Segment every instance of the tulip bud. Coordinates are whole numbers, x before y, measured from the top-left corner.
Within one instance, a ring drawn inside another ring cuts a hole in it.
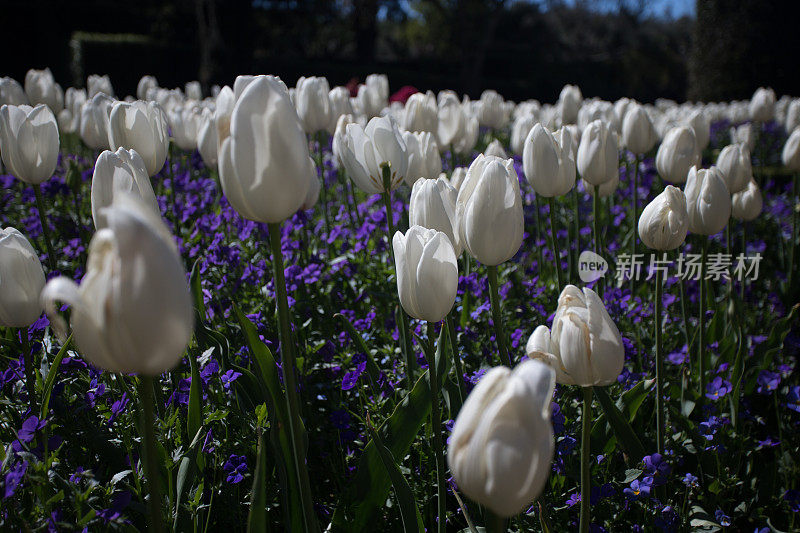
[[[346,87],[338,86],[329,91],[329,98],[331,109],[331,119],[327,128],[330,135],[335,133],[338,120],[341,116],[347,114],[351,115],[354,113],[351,102],[349,90]]]
[[[142,204],[152,210],[160,218],[160,209],[142,158],[136,151],[119,148],[116,152],[106,151],[102,152],[95,163],[91,187],[91,207],[92,215],[96,229],[104,228],[100,215],[103,210],[111,205],[116,197],[122,194],[134,195],[142,200]]]
[[[416,93],[411,95],[408,99],[405,106],[403,117],[403,127],[410,132],[428,132],[436,134],[438,127],[438,110],[435,95],[429,91],[426,93]]]
[[[774,91],[770,88],[764,88],[762,87],[757,89],[753,95],[749,104],[749,108],[750,118],[755,121],[763,122],[767,122],[773,119],[775,114],[775,103],[776,97]]]
[[[486,127],[494,129],[498,129],[503,127],[505,123],[505,113],[503,105],[504,103],[503,97],[493,90],[487,89],[481,95],[478,111],[478,120],[480,125]]]
[[[190,151],[194,151],[197,147],[197,138],[200,125],[200,108],[194,105],[185,105],[183,106],[177,106],[167,113],[167,117],[174,142],[181,150]]]
[[[26,95],[22,87],[15,79],[8,77],[0,77],[0,106],[5,104],[10,105],[26,105],[29,103]]]
[[[461,104],[455,94],[451,92],[440,93],[441,96],[438,109],[438,119],[437,134],[440,145],[444,147],[452,145],[464,132],[466,118],[462,108]]]
[[[646,206],[640,216],[638,223],[638,233],[642,241],[648,248],[660,251],[673,250],[682,244],[686,237],[689,222],[685,195],[681,190],[669,184],[665,190]]]
[[[464,127],[460,134],[453,143],[453,150],[458,154],[463,155],[467,155],[473,150],[477,142],[479,134],[479,126],[478,119],[471,115],[469,115],[464,117]]]
[[[555,378],[553,370],[538,361],[525,360],[513,370],[503,366],[495,367],[486,372],[465,401],[457,417],[449,440],[447,456],[448,464],[459,489],[470,498],[502,517],[514,516],[528,507],[540,494],[550,473],[554,447],[554,435],[550,417]]]
[[[732,203],[731,214],[734,218],[745,221],[751,221],[758,217],[762,210],[763,206],[763,200],[761,192],[755,181],[751,178],[747,187],[741,191],[733,194],[731,202]]]
[[[248,84],[237,100],[231,117],[230,136],[223,141],[219,154],[219,167],[221,183],[226,197],[231,204],[241,215],[250,220],[266,223],[275,223],[283,221],[297,211],[306,199],[312,175],[307,142],[295,109],[290,100],[284,85],[272,76],[258,76]]]
[[[710,141],[710,121],[701,108],[692,113],[688,121],[688,124],[694,132],[698,150],[701,153],[708,145]]]
[[[800,171],[800,127],[793,130],[782,150],[782,163],[790,170],[796,172]]]
[[[197,138],[197,147],[203,161],[207,167],[216,167],[218,158],[218,146],[217,129],[213,112],[208,109],[204,109],[200,115]]]
[[[152,102],[136,101],[131,103],[123,102],[116,102],[111,109],[109,120],[109,145],[112,150],[122,147],[135,150],[143,158],[148,173],[151,177],[158,173],[165,164],[169,141],[166,117],[160,106]]]
[[[738,144],[733,144],[723,148],[718,157],[716,164],[717,168],[721,171],[729,192],[734,193],[738,192],[746,188],[748,183],[752,177],[752,169],[750,157],[750,153],[744,145]]]
[[[389,97],[389,84],[388,77],[384,74],[371,74],[366,77],[365,82],[366,86],[367,86],[374,90],[377,95],[383,100],[382,107],[384,107]]]
[[[456,217],[458,221],[459,243],[478,261],[488,266],[495,266],[508,260],[514,256],[521,246],[523,234],[523,212],[518,178],[511,159],[505,160],[492,156],[480,154],[470,166],[458,193],[456,205]]]
[[[51,110],[42,103],[33,108],[27,105],[15,106],[3,105],[0,109],[0,146],[2,146],[2,159],[8,171],[20,180],[30,184],[41,184],[53,175],[58,161],[59,149],[59,134],[56,119]]]
[[[368,118],[377,117],[385,106],[386,102],[386,99],[382,97],[381,90],[378,86],[361,85],[358,90],[356,99],[360,112],[367,116]]]
[[[197,80],[186,82],[184,89],[185,93],[187,99],[191,100],[200,101],[203,99],[202,94],[202,88],[200,82]]]
[[[338,117],[332,141],[332,152],[338,168],[343,168],[343,154],[347,125],[356,122],[352,114],[344,114]]]
[[[436,179],[420,179],[415,182],[412,190],[409,205],[409,226],[417,225],[423,227],[443,232],[449,239],[454,249],[456,257],[461,255],[462,247],[459,238],[456,215],[456,203],[458,192],[445,178],[440,177]]]
[[[685,183],[690,168],[694,165],[698,164],[700,157],[696,139],[693,130],[687,126],[677,126],[668,131],[658,149],[656,157],[656,167],[659,174],[665,181],[675,184]]]
[[[796,99],[791,101],[786,112],[785,129],[790,132],[797,128],[800,124],[800,99]],[[0,103],[2,102],[2,98],[0,98]],[[2,92],[1,88],[0,92]],[[752,147],[751,150],[752,153]]]
[[[572,155],[572,138],[569,132],[565,129],[560,130],[558,141],[551,132],[540,124],[536,124],[529,133],[525,142],[523,154],[523,166],[526,178],[537,194],[547,198],[564,195],[574,186],[576,177],[576,168],[574,159]]]
[[[148,91],[158,88],[158,83],[155,77],[150,75],[145,75],[139,80],[137,87],[136,95],[139,100],[145,100],[149,99],[148,95]]]
[[[38,255],[28,240],[19,231],[12,227],[0,230],[0,326],[7,327],[27,327],[37,320],[42,312],[42,306],[39,299],[40,294],[45,285],[45,276]]]
[[[49,68],[42,70],[36,70],[32,69],[27,72],[24,83],[26,95],[31,105],[44,104],[55,114],[64,108],[64,95],[61,86],[55,82],[54,78]]]
[[[484,152],[484,155],[497,157],[501,159],[507,159],[508,157],[506,152],[499,140],[493,139],[489,144]]]
[[[96,94],[103,93],[112,97],[114,96],[114,91],[109,76],[107,75],[100,76],[100,75],[93,74],[88,76],[87,83],[87,90],[88,98],[93,98]]]
[[[224,86],[218,94],[215,100],[214,123],[215,121],[217,132],[217,147],[218,153],[223,141],[230,136],[230,125],[231,117],[235,103],[234,91],[228,86]]]
[[[624,350],[620,333],[608,313],[602,300],[592,289],[585,287],[582,291],[573,285],[567,285],[559,296],[558,305],[553,321],[552,332],[543,325],[538,327],[531,336],[526,346],[526,354],[532,359],[542,360],[555,370],[557,381],[562,384],[577,385],[584,387],[608,385],[615,382],[623,368],[624,362]]]
[[[579,110],[582,104],[583,98],[579,87],[567,84],[563,87],[560,95],[558,104],[560,109],[562,124],[574,124],[577,120]]]
[[[649,152],[658,141],[658,137],[652,122],[644,107],[634,102],[627,107],[627,111],[622,122],[622,137],[623,145],[635,154],[643,154]]]
[[[327,128],[331,120],[331,106],[329,98],[330,87],[326,78],[313,76],[308,78],[302,77],[297,81],[295,100],[297,112],[306,133],[313,134]]]
[[[81,108],[80,131],[81,138],[86,145],[94,150],[101,150],[109,148],[109,119],[114,100],[103,93],[99,93],[83,104]]]
[[[585,181],[592,185],[601,185],[619,177],[618,159],[619,155],[617,135],[610,129],[608,124],[600,120],[595,120],[589,124],[582,134],[580,145],[578,149],[576,161],[578,170]]]
[[[531,130],[537,122],[536,118],[531,115],[524,115],[517,118],[513,123],[510,142],[512,151],[517,155],[522,156],[525,146],[526,139]]]
[[[746,123],[738,126],[730,128],[730,132],[731,142],[735,144],[742,144],[746,146],[748,150],[752,153],[755,148],[756,137],[751,123]]]
[[[689,171],[685,189],[689,219],[689,230],[693,233],[704,235],[714,235],[723,229],[727,223],[731,212],[731,197],[726,185],[722,172],[717,168],[712,166],[708,169],[698,169],[694,165]]]
[[[61,277],[51,280],[42,291],[41,300],[56,329],[64,330],[64,320],[55,314],[57,300],[71,305],[71,323],[75,341],[82,356],[94,365],[112,372],[133,373],[155,376],[174,367],[181,358],[193,331],[193,308],[185,271],[177,248],[164,222],[135,197],[122,194],[115,199],[112,205],[101,210],[100,215],[105,221],[104,228],[95,233],[90,243],[86,275],[79,286],[69,278]]]
[[[432,179],[439,175],[442,169],[442,163],[437,144],[431,133],[427,132],[417,132],[415,133],[404,131],[402,135],[407,147],[409,158],[408,169],[405,178],[406,185],[412,186],[418,179],[423,178]]]
[[[413,225],[405,235],[398,231],[393,238],[393,247],[396,264],[398,293],[404,310],[412,317],[434,323],[443,320],[451,310],[455,301],[458,282],[458,270],[456,257],[452,244],[444,232]]]
[[[371,118],[365,129],[356,123],[347,125],[342,156],[342,161],[350,177],[358,187],[369,194],[385,192],[382,167],[388,165],[390,172],[389,190],[393,189],[402,182],[407,173],[409,161],[408,149],[395,121],[389,116]]]

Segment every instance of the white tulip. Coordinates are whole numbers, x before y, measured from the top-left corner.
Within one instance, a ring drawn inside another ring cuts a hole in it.
[[[25,92],[31,105],[43,104],[49,107],[54,114],[64,108],[64,95],[61,86],[55,82],[54,78],[49,68],[42,70],[37,70],[31,69],[26,74],[24,84]]]
[[[86,145],[94,150],[101,150],[109,148],[109,120],[111,109],[114,103],[113,99],[103,93],[99,93],[83,104],[81,108],[80,131],[81,138]]]
[[[27,327],[37,320],[42,312],[42,306],[39,299],[40,294],[45,285],[45,276],[37,253],[28,240],[19,231],[12,227],[8,227],[0,230],[0,326],[7,327]]]
[[[748,183],[752,177],[752,170],[750,154],[745,145],[739,144],[732,144],[723,148],[717,159],[716,166],[722,173],[729,192],[736,193],[746,188]]]
[[[755,181],[751,178],[746,189],[732,195],[732,203],[731,214],[734,218],[745,221],[751,221],[758,217],[762,210],[763,206],[763,200],[761,192]]]
[[[525,142],[531,130],[537,122],[536,118],[531,115],[524,115],[517,118],[513,123],[510,142],[513,153],[522,157],[525,146]]]
[[[295,106],[305,132],[312,135],[327,128],[331,120],[331,105],[329,97],[330,88],[326,78],[313,76],[307,78],[302,76],[296,83]]]
[[[622,139],[623,145],[635,154],[644,154],[650,151],[654,147],[658,140],[657,133],[650,118],[644,108],[640,105],[636,103],[632,103],[627,107],[627,111],[622,122]]]
[[[228,86],[224,86],[219,92],[215,100],[214,120],[217,131],[217,148],[218,152],[224,140],[230,136],[230,126],[231,118],[236,99],[233,90]]]
[[[505,160],[496,157],[480,154],[470,166],[459,190],[456,206],[460,242],[470,255],[480,262],[488,266],[494,266],[513,258],[522,244],[524,219],[518,178],[511,159]]]
[[[689,171],[685,189],[689,219],[689,230],[693,233],[704,235],[713,235],[721,231],[727,223],[731,212],[731,197],[722,173],[718,168],[714,167],[707,169],[698,169],[695,165]]]
[[[710,126],[711,122],[702,109],[698,109],[692,113],[688,120],[688,124],[693,130],[697,144],[699,153],[706,149],[710,141]]]
[[[551,403],[555,382],[554,371],[538,361],[526,360],[512,370],[503,366],[493,368],[484,375],[467,398],[455,421],[449,442],[447,456],[448,464],[459,489],[472,499],[502,517],[514,516],[527,508],[541,493],[550,474],[554,447],[554,436],[551,420]]]
[[[619,178],[618,156],[619,158],[618,140],[616,135],[606,122],[595,120],[583,131],[580,144],[577,152],[576,163],[582,178],[591,185],[600,185]]]
[[[504,108],[504,102],[503,97],[493,90],[487,89],[481,95],[478,111],[478,122],[483,126],[494,129],[499,129],[504,126],[506,119],[506,114]]]
[[[472,115],[466,115],[464,118],[464,127],[461,131],[460,135],[453,141],[453,150],[460,155],[467,155],[471,153],[477,142],[479,134],[479,126],[478,119]]]
[[[608,385],[615,382],[624,367],[624,349],[619,331],[609,315],[602,300],[592,289],[585,287],[582,291],[573,285],[567,285],[559,297],[557,309],[554,317],[552,331],[543,325],[539,326],[531,336],[526,346],[526,354],[532,359],[542,360],[554,369],[558,383],[585,387]]]
[[[464,113],[460,102],[455,94],[451,92],[440,93],[440,99],[438,107],[438,121],[437,134],[439,143],[443,147],[451,146],[461,137],[466,126],[466,117]]]
[[[0,77],[0,105],[27,105],[29,102],[27,97],[21,85],[15,79],[8,77]]]
[[[432,179],[438,176],[442,169],[442,164],[437,142],[430,132],[413,132],[404,131],[402,135],[407,147],[409,159],[408,167],[405,178],[406,185],[412,186],[418,179],[423,178]]]
[[[426,93],[416,93],[411,95],[406,102],[403,117],[403,126],[405,130],[412,132],[429,132],[436,135],[438,127],[438,109],[435,96],[430,90]]]
[[[660,251],[673,250],[682,244],[685,240],[689,223],[686,198],[683,191],[669,184],[665,190],[646,206],[640,216],[638,223],[638,233],[642,241],[648,248]]]
[[[485,150],[483,155],[496,157],[507,160],[508,156],[505,150],[499,140],[493,139],[489,144]]]
[[[456,167],[452,172],[449,181],[451,185],[458,191],[461,187],[466,177],[468,168],[464,167]]]
[[[151,209],[156,215],[160,216],[160,209],[142,158],[136,151],[119,148],[116,152],[106,151],[102,152],[98,158],[94,168],[91,189],[91,210],[96,229],[102,229],[102,221],[101,212],[112,204],[115,198],[121,194],[133,195],[142,200],[142,204]]]
[[[436,179],[418,179],[413,186],[409,203],[409,226],[416,225],[443,232],[451,242],[457,257],[461,255],[462,247],[460,240],[456,215],[456,203],[458,192],[445,178],[440,177]]]
[[[329,98],[331,109],[331,119],[328,126],[328,131],[331,135],[335,133],[338,120],[341,116],[346,114],[353,115],[354,111],[351,103],[350,92],[346,87],[338,86],[329,91]]]
[[[557,132],[558,139],[546,128],[540,124],[536,124],[530,131],[525,141],[523,155],[523,166],[526,178],[537,194],[547,198],[564,195],[574,186],[576,178],[576,164],[573,156],[572,137],[567,129],[562,129]]]
[[[782,150],[782,163],[790,170],[796,172],[800,171],[800,126],[791,133]]]
[[[149,99],[148,92],[152,89],[158,89],[158,83],[155,77],[150,75],[145,75],[139,80],[137,87],[136,95],[139,100],[145,100]]]
[[[755,92],[750,100],[749,107],[750,118],[755,121],[763,122],[767,122],[773,119],[775,114],[775,103],[776,97],[774,91],[770,88],[759,87]]]
[[[201,120],[200,109],[197,105],[188,104],[183,106],[177,106],[167,113],[167,117],[174,142],[181,150],[188,151],[194,151],[197,147],[197,138]]]
[[[583,98],[579,87],[567,84],[563,87],[559,99],[559,106],[562,124],[574,124],[577,120],[579,110],[582,104]]]
[[[180,360],[193,332],[193,308],[185,271],[177,248],[164,222],[134,196],[120,195],[110,207],[100,210],[104,228],[95,233],[90,243],[86,273],[79,286],[69,278],[61,277],[51,280],[43,290],[41,298],[44,307],[57,329],[64,330],[64,320],[55,313],[57,300],[71,305],[71,321],[74,338],[81,355],[94,365],[112,372],[133,373],[155,376],[174,367]]]
[[[358,123],[347,124],[342,156],[342,161],[349,176],[358,187],[369,194],[385,192],[382,166],[388,166],[390,175],[388,189],[392,190],[400,184],[406,176],[409,162],[408,149],[394,119],[389,116],[372,118],[364,129]]]
[[[148,173],[151,177],[158,173],[165,164],[169,141],[166,116],[159,105],[153,102],[135,101],[131,103],[123,102],[117,102],[112,106],[109,118],[109,147],[113,150],[122,147],[136,150],[145,162]]]
[[[15,106],[3,105],[0,109],[0,146],[2,146],[2,159],[9,172],[20,180],[30,184],[41,184],[52,176],[58,163],[59,147],[59,134],[56,119],[52,111],[42,103],[33,108],[27,105]]]
[[[738,126],[730,128],[730,135],[732,143],[744,144],[752,154],[755,148],[756,137],[753,128],[752,123],[746,123]]]
[[[458,281],[458,270],[456,256],[451,242],[443,232],[412,225],[405,235],[398,231],[393,238],[393,247],[396,264],[398,293],[404,310],[412,317],[433,323],[442,321],[452,309],[456,296]]]
[[[197,147],[202,159],[206,166],[213,168],[217,167],[219,145],[218,140],[217,128],[213,112],[206,108],[202,112],[199,119],[199,124],[197,136]]]
[[[197,80],[186,82],[184,89],[185,93],[187,99],[192,100],[198,101],[202,100],[202,88],[200,82]]]
[[[250,220],[266,223],[278,223],[288,218],[302,206],[306,198],[313,173],[306,138],[295,109],[283,84],[276,78],[269,76],[259,76],[249,82],[236,101],[230,124],[230,136],[223,141],[219,153],[219,168],[220,178],[226,198],[241,215]]]
[[[114,96],[114,91],[110,79],[108,75],[99,75],[93,74],[88,76],[87,83],[87,90],[88,98],[93,98],[96,94],[103,93],[112,97]]]
[[[677,126],[668,131],[658,149],[656,157],[656,167],[659,174],[665,181],[675,184],[685,183],[690,168],[699,163],[700,155],[694,131],[689,126]]]

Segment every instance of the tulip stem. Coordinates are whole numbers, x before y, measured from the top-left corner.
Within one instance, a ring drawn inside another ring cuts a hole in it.
[[[138,381],[138,389],[141,405],[141,420],[143,433],[142,437],[144,450],[144,466],[147,479],[149,496],[148,504],[149,522],[148,531],[159,533],[163,531],[163,518],[161,514],[161,493],[159,472],[155,440],[155,433],[154,429],[155,423],[154,415],[155,411],[154,400],[154,377],[140,375]]]
[[[563,284],[561,263],[560,250],[557,237],[556,226],[555,205],[555,201],[553,197],[549,197],[548,199],[550,211],[550,217],[551,235],[554,255],[555,257],[555,267],[557,275],[558,291],[562,289],[564,285]]]
[[[290,329],[290,319],[281,246],[281,238],[280,223],[269,223],[269,227],[274,283],[277,300],[278,318],[280,333],[281,367],[289,416],[289,428],[297,483],[300,488],[300,498],[304,515],[305,531],[317,531],[318,529],[314,512],[308,473],[306,466],[302,423],[295,372],[296,366],[293,342]]]
[[[541,239],[541,223],[540,210],[539,195],[534,192],[534,197],[535,219],[536,223],[535,234],[536,243],[535,246],[538,252],[539,261],[540,269],[543,262],[543,258],[542,249],[538,244]]]
[[[635,261],[637,245],[638,204],[638,181],[639,163],[640,161],[638,153],[635,157],[632,198],[633,204],[633,217],[631,227],[632,227],[631,244],[631,262]],[[633,296],[635,281],[634,276],[630,276],[630,287],[631,295]]]
[[[700,388],[698,402],[702,408],[706,385],[706,379],[705,372],[706,368],[705,361],[705,337],[706,293],[705,272],[706,274],[706,262],[708,243],[708,237],[702,235],[701,253],[699,303],[699,313],[698,322],[699,326],[698,355],[698,361],[700,378],[699,383]]]
[[[599,186],[594,184],[593,209],[593,222],[594,244],[594,250],[595,254],[601,255],[602,250],[602,246],[600,242],[599,222],[600,206],[600,199]],[[602,278],[597,280],[597,293],[602,299],[603,293],[603,289]]]
[[[574,236],[575,248],[573,261],[574,269],[572,272],[573,282],[577,283],[578,277],[577,272],[579,255],[581,251],[580,248],[580,224],[579,201],[577,187],[573,187],[572,194],[572,199],[574,214]]]
[[[583,396],[582,425],[581,462],[581,495],[580,518],[580,533],[588,533],[590,524],[590,455],[591,419],[593,392],[592,387],[582,387]]]
[[[798,217],[797,205],[798,201],[798,175],[796,172],[793,176],[793,187],[791,200],[790,200],[792,212],[792,224],[790,242],[788,280],[787,286],[791,292],[793,288],[792,284],[794,275],[793,274],[794,269],[795,249],[797,233]]]
[[[21,340],[24,359],[26,379],[26,387],[28,395],[29,408],[33,415],[37,412],[36,406],[35,385],[35,376],[33,364],[33,359],[30,344],[28,337],[28,328],[23,327],[19,329]]]
[[[321,181],[323,211],[325,223],[326,233],[330,233],[329,209],[328,202],[328,193],[325,181],[325,175],[323,151],[323,145],[324,133],[321,131],[315,134],[315,139],[317,142],[317,149],[316,154],[317,164],[319,171],[319,178]]]
[[[487,266],[488,272],[488,277],[490,288],[490,300],[496,339],[498,345],[500,360],[507,367],[511,368],[512,364],[508,351],[505,336],[502,319],[501,306],[499,298],[498,290],[497,269],[496,265]]]
[[[505,533],[507,530],[507,521],[504,517],[497,515],[492,512],[487,512],[487,527],[486,529],[488,533]]]
[[[48,256],[47,258],[49,267],[52,273],[56,270],[56,257],[53,248],[50,233],[45,214],[44,204],[41,191],[41,184],[36,184],[34,187],[36,201],[44,239]]]
[[[460,356],[459,356],[457,339],[453,316],[454,311],[447,315],[446,320],[448,331],[448,336],[450,340],[450,345],[453,357],[457,380],[461,405],[462,405],[467,396],[464,380],[462,364]]]
[[[663,353],[662,322],[661,318],[663,305],[662,301],[663,281],[663,271],[660,269],[656,269],[655,310],[654,316],[655,326],[655,363],[656,385],[656,394],[657,452],[663,456],[664,452],[664,437],[665,425],[663,399]]]
[[[435,325],[428,321],[427,326],[429,349],[427,354],[431,392],[431,419],[434,441],[436,469],[437,475],[437,509],[438,513],[437,528],[438,533],[444,533],[446,524],[446,490],[444,452],[444,446],[442,440],[441,415],[439,401],[439,377],[437,373],[437,368],[435,340]]]

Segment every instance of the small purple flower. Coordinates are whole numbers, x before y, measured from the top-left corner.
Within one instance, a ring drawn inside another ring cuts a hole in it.
[[[228,475],[226,479],[227,483],[236,484],[240,482],[244,479],[244,476],[248,471],[247,461],[245,456],[239,456],[232,454],[225,463],[223,467]]]
[[[579,492],[576,492],[571,494],[565,503],[566,503],[567,507],[571,507],[580,503],[581,499],[581,496]]]
[[[715,517],[718,523],[724,527],[727,527],[731,525],[731,520],[721,509],[717,509],[715,513]]]
[[[791,490],[787,490],[783,497],[784,500],[789,504],[790,510],[794,513],[800,512],[800,491],[792,489]]]
[[[353,371],[347,372],[343,378],[341,388],[343,390],[349,390],[355,387],[357,382],[359,378],[366,368],[366,361],[361,361]]]
[[[767,370],[763,370],[759,372],[757,379],[758,387],[757,391],[761,394],[768,394],[777,389],[781,381],[781,377],[780,374]]]
[[[699,487],[699,483],[697,477],[690,473],[686,473],[682,480],[685,485],[690,488],[695,488]]]
[[[230,369],[223,374],[220,378],[223,384],[224,390],[230,390],[230,385],[238,379],[242,374],[232,369]]]
[[[129,403],[129,400],[127,396],[127,392],[124,392],[121,398],[113,403],[111,407],[111,415],[108,421],[108,425],[111,425],[114,421],[126,408]]]
[[[634,501],[650,494],[651,488],[652,478],[647,477],[640,481],[637,479],[632,481],[629,487],[626,487],[623,492],[627,497]]]
[[[800,385],[796,386],[792,386],[789,391],[787,395],[787,407],[790,409],[800,413]]]
[[[13,496],[15,492],[25,475],[28,465],[28,461],[23,461],[10,469],[5,478],[4,499]]]
[[[659,486],[664,484],[671,470],[670,466],[659,453],[655,453],[644,457],[643,462],[645,466],[645,471],[653,477],[653,486]]]
[[[705,396],[710,399],[715,401],[722,398],[732,391],[732,386],[730,381],[722,379],[720,376],[716,376],[712,382],[706,385],[706,392]]]

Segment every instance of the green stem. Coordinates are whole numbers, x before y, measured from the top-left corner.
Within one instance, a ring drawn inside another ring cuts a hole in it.
[[[429,378],[431,389],[431,421],[433,433],[437,479],[437,510],[438,514],[437,529],[438,533],[444,533],[446,524],[446,486],[444,452],[444,445],[442,441],[442,431],[439,398],[439,379],[437,372],[435,340],[435,327],[433,323],[427,322],[429,349],[428,358]]]
[[[665,424],[663,400],[663,381],[664,377],[663,362],[663,344],[662,323],[661,319],[663,308],[662,298],[663,284],[663,271],[659,268],[656,272],[655,311],[654,315],[655,329],[655,357],[656,391],[657,452],[663,456],[664,452],[664,438]]]
[[[583,397],[582,426],[581,461],[581,495],[580,518],[580,526],[579,531],[582,533],[588,533],[590,524],[590,491],[591,487],[590,474],[590,447],[593,387],[582,387]]]
[[[542,265],[543,259],[542,248],[537,244],[541,239],[541,221],[540,212],[539,195],[535,193],[534,196],[535,218],[536,222],[535,235],[537,245],[536,246],[537,252],[538,250],[539,265]]]
[[[320,174],[319,178],[321,181],[321,186],[323,209],[325,223],[326,233],[330,234],[330,227],[328,199],[328,193],[324,178],[323,149],[323,143],[324,133],[321,131],[315,134],[315,138],[317,142],[317,150],[316,154],[317,164]]]
[[[553,197],[548,198],[550,213],[550,217],[551,235],[553,250],[555,257],[555,267],[557,275],[558,291],[560,291],[564,286],[562,276],[561,260],[560,255],[560,250],[557,237],[556,226],[555,205],[555,201]]]
[[[157,533],[164,531],[163,518],[161,514],[161,493],[154,426],[155,426],[154,412],[155,412],[153,391],[154,385],[154,377],[141,375],[138,381],[138,388],[141,404],[141,416],[143,433],[142,437],[144,450],[144,466],[147,479],[149,496],[148,502],[149,524],[148,530]]]
[[[497,515],[492,512],[487,512],[487,528],[488,533],[505,533],[507,530],[507,520],[503,517]]]
[[[594,252],[600,256],[602,251],[602,246],[600,242],[599,222],[600,206],[600,201],[599,186],[594,185],[593,208],[593,220]],[[601,278],[597,280],[597,293],[602,299],[603,293],[603,279]]]
[[[747,236],[746,232],[747,226],[747,222],[742,220],[742,255],[746,257],[747,251]],[[745,294],[746,276],[742,276],[740,283],[740,299],[743,305],[745,298]],[[790,273],[791,276],[791,270]]]
[[[464,381],[462,364],[458,349],[458,345],[453,316],[453,311],[446,316],[446,322],[448,329],[448,336],[450,340],[450,345],[453,358],[460,398],[460,404],[462,405],[467,396],[466,388]]]
[[[638,197],[639,163],[640,161],[638,153],[635,157],[632,198],[633,204],[633,211],[631,243],[631,261],[634,261],[636,255],[638,231],[637,232],[638,218]],[[633,295],[635,284],[634,276],[631,276],[630,281],[630,290],[632,295]]]
[[[462,300],[462,309],[460,321],[462,328],[466,326],[470,318],[472,294],[471,291],[466,291]],[[464,276],[469,277],[471,270],[471,260],[469,254],[465,251],[463,253],[464,269]]]
[[[276,291],[281,352],[281,366],[289,416],[289,430],[293,451],[297,483],[300,488],[300,497],[304,515],[305,531],[317,531],[318,528],[314,512],[309,478],[306,464],[301,413],[297,390],[296,375],[296,365],[293,342],[290,329],[290,319],[281,246],[281,238],[280,223],[269,223],[269,230],[275,291]]]
[[[33,364],[33,359],[30,344],[28,337],[28,328],[22,327],[24,328],[19,328],[24,358],[26,381],[26,386],[28,397],[29,407],[32,415],[36,413],[35,376]]]
[[[685,290],[684,285],[683,277],[679,276],[678,278],[681,307],[683,330],[687,352],[691,349],[689,333],[689,325],[687,317],[688,316],[686,306]],[[689,356],[689,367],[691,371],[692,362]]]
[[[796,240],[797,235],[798,215],[797,209],[798,197],[798,175],[796,172],[793,176],[793,192],[791,200],[792,214],[792,226],[790,242],[788,281],[787,286],[791,292],[793,287],[792,283],[794,276],[794,264]]]
[[[698,403],[701,408],[704,401],[704,397],[706,385],[706,378],[705,374],[706,366],[705,362],[706,358],[705,350],[705,325],[706,303],[706,285],[705,281],[706,263],[708,240],[708,236],[702,236],[701,254],[699,304],[699,314],[698,321],[699,325],[698,358],[700,385]]]
[[[574,212],[574,236],[573,236],[575,244],[574,257],[573,261],[574,269],[571,273],[573,282],[577,284],[578,277],[577,273],[579,253],[581,252],[580,247],[580,222],[579,201],[577,187],[573,187],[572,194],[572,204]]]
[[[46,219],[43,199],[41,191],[41,184],[36,184],[34,187],[35,197],[43,234],[43,239],[44,239],[48,256],[47,261],[51,272],[56,271],[56,258],[52,244],[49,227]]]
[[[490,288],[490,300],[496,339],[498,346],[500,359],[503,364],[510,368],[512,365],[510,357],[508,352],[503,325],[501,309],[501,305],[498,292],[497,265],[487,266],[488,273],[488,277]]]

